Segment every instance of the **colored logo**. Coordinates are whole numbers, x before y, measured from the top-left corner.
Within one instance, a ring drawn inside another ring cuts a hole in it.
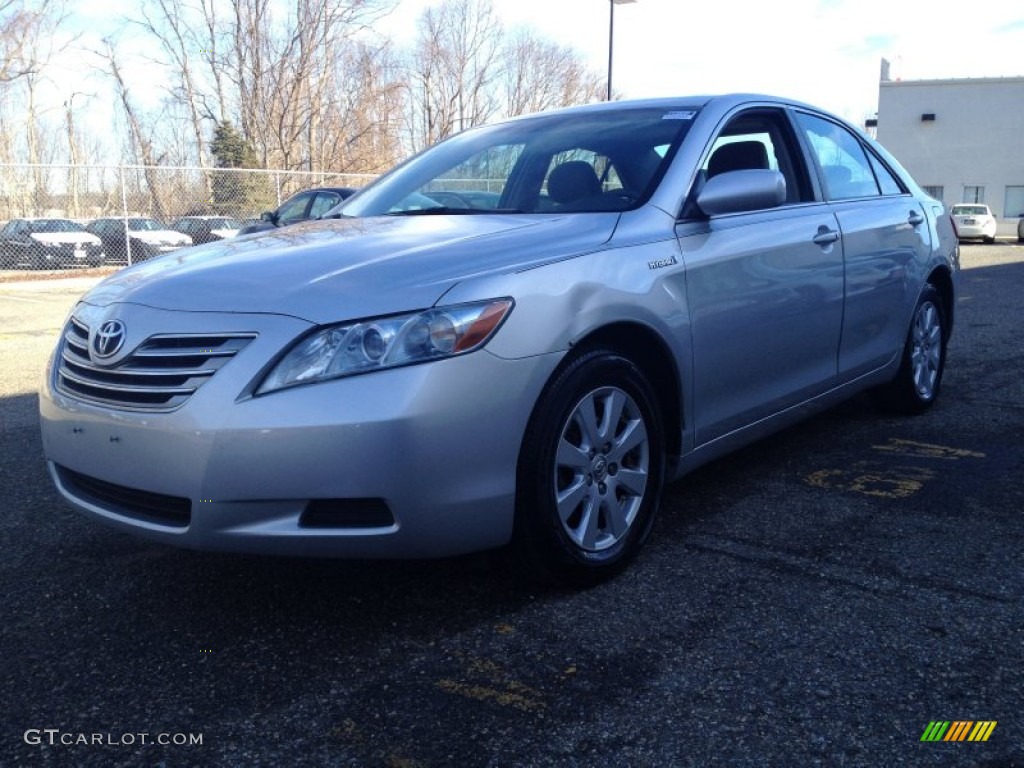
[[[921,742],[954,741],[959,742],[968,741],[975,742],[988,741],[998,721],[931,721],[926,728],[920,739]]]

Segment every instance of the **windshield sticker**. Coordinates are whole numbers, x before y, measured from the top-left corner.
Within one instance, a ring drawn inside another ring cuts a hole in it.
[[[664,120],[690,120],[695,116],[696,112],[692,110],[678,110],[665,113],[662,118]]]

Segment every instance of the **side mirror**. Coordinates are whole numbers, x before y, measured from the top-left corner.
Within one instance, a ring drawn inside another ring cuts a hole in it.
[[[277,217],[276,212],[272,211],[264,211],[260,216],[260,220],[276,225],[277,223]]]
[[[773,208],[782,205],[786,199],[786,182],[782,174],[775,170],[752,169],[725,172],[708,179],[698,194],[696,202],[700,210],[708,216]]]

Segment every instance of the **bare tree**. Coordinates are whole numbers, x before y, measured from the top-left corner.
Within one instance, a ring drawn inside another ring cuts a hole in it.
[[[190,119],[204,165],[208,162],[207,137],[212,128],[226,119],[239,127],[245,139],[256,149],[264,167],[311,170],[349,170],[350,164],[367,162],[364,137],[381,132],[367,123],[380,113],[390,116],[396,77],[382,68],[368,73],[370,66],[388,67],[392,57],[387,46],[369,43],[364,33],[369,25],[395,6],[395,0],[297,0],[288,5],[270,0],[194,0],[193,4],[179,0],[150,0],[141,27],[158,42],[178,84],[171,92],[171,98]]]
[[[316,157],[321,146],[332,143],[334,139],[329,136],[329,116],[337,110],[341,97],[334,85],[345,78],[349,65],[365,65],[366,59],[349,53],[359,44],[353,39],[356,32],[381,12],[382,4],[368,0],[351,0],[347,3],[339,3],[334,0],[297,0],[295,18],[288,37],[268,40],[264,50],[269,51],[270,57],[258,103],[264,110],[258,123],[247,127],[249,136],[277,166],[287,169],[317,170]]]
[[[411,149],[419,149],[457,132],[499,116],[509,116],[600,100],[604,80],[600,74],[588,70],[580,56],[571,48],[540,38],[527,29],[506,34],[496,18],[490,0],[444,0],[424,11],[419,21],[418,38],[409,58],[407,131]]]
[[[403,110],[405,92],[399,65],[390,47],[356,43],[347,46],[338,67],[326,75],[321,87],[330,97],[323,100],[319,116],[321,140],[311,144],[313,167],[341,172],[374,173],[383,171],[395,164],[402,154],[398,129]]]
[[[118,101],[127,123],[130,147],[142,166],[144,175],[152,200],[154,212],[160,218],[164,218],[167,207],[161,196],[161,189],[156,168],[162,162],[163,156],[155,149],[151,131],[145,123],[134,103],[124,78],[120,62],[117,55],[113,39],[108,38],[104,40],[105,50],[97,53],[104,61],[107,73],[113,81]]]
[[[604,94],[604,80],[600,74],[588,69],[575,49],[538,37],[528,29],[520,29],[506,41],[505,69],[502,79],[504,109],[505,115],[512,116],[602,100]]]
[[[204,108],[195,70],[205,43],[195,34],[185,5],[174,0],[149,0],[150,6],[141,8],[142,21],[137,22],[143,29],[158,41],[169,60],[169,66],[175,75],[170,81],[175,84],[168,92],[186,111],[190,125],[196,164],[206,166],[207,154],[204,119],[215,122],[221,116],[208,113]]]
[[[419,19],[417,41],[410,60],[410,138],[413,149],[419,149],[464,129],[483,123],[498,113],[499,105],[492,86],[503,66],[502,29],[489,0],[443,0],[439,5],[427,8]]]
[[[43,119],[44,108],[38,101],[39,88],[54,53],[72,41],[61,41],[57,34],[66,18],[62,6],[50,0],[43,0],[30,6],[19,0],[0,0],[0,80],[5,102],[10,98],[19,100],[23,118],[26,159],[30,165],[31,193],[25,205],[36,212],[46,207],[49,196],[49,173],[40,165],[53,160],[54,144],[50,139],[53,132]],[[8,147],[15,143],[9,139],[5,143]]]
[[[26,6],[25,0],[0,0],[0,83],[11,82],[38,70],[37,62],[31,51],[32,42],[38,39],[39,28],[45,23],[48,15],[49,0],[44,0],[35,7]]]
[[[79,167],[82,161],[80,147],[80,137],[74,121],[74,97],[81,94],[75,92],[64,102],[66,138],[68,145],[68,179],[69,215],[73,217],[79,216],[79,196],[80,188]]]

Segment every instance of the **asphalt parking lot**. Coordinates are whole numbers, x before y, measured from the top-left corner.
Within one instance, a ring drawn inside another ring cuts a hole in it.
[[[0,595],[0,765],[534,766],[1024,766],[1024,335],[1024,245],[964,246],[957,323],[940,403],[914,420],[885,416],[862,397],[710,466],[671,486],[651,543],[636,565],[614,582],[579,593],[543,589],[511,576],[501,561],[480,557],[409,563],[306,561],[192,553],[148,543],[85,520],[62,504],[45,473],[36,421],[36,383],[65,314],[92,278],[0,283],[0,569],[5,587]],[[921,741],[932,721],[996,722],[986,742]]]

